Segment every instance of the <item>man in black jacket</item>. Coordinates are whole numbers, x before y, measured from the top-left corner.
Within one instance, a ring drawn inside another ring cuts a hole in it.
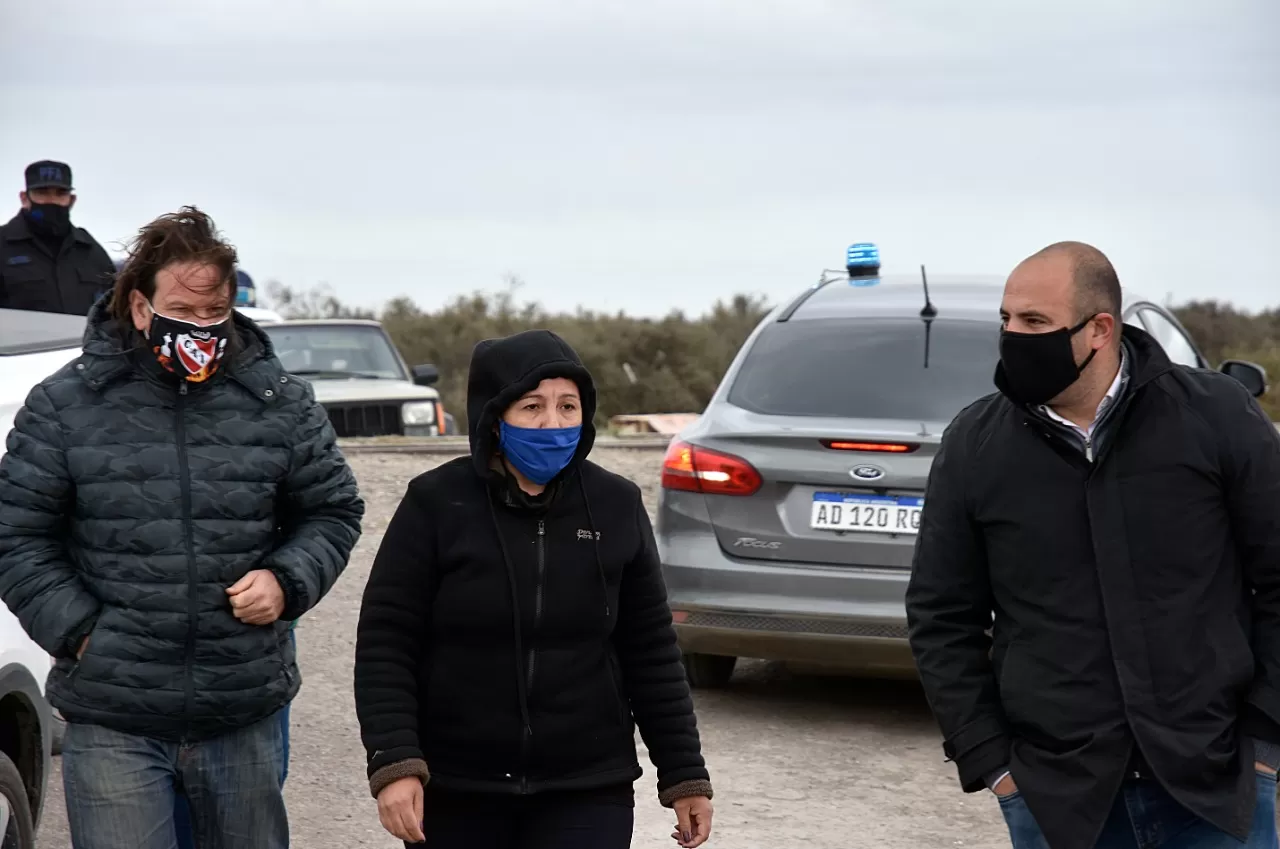
[[[87,315],[95,300],[110,287],[114,276],[114,266],[109,256],[87,231],[71,224],[71,211],[77,198],[73,192],[71,168],[65,163],[46,160],[29,165],[25,172],[26,190],[19,194],[21,211],[0,229],[0,308],[6,308]]]
[[[69,722],[62,755],[69,825],[75,849],[172,849],[175,790],[190,802],[196,845],[226,849],[285,849],[289,838],[281,786],[284,740],[278,715],[301,686],[289,624],[321,600],[337,579],[359,534],[363,506],[324,411],[307,384],[284,373],[264,332],[233,311],[235,254],[202,212],[188,208],[143,227],[111,296],[94,306],[81,356],[36,386],[17,415],[0,468],[0,595],[33,639],[56,659],[46,687],[49,699]]]
[[[1120,323],[1120,286],[1106,256],[1086,245],[1062,242],[1019,264],[1005,286],[997,393],[970,406],[948,427],[932,468],[907,600],[911,642],[928,696],[965,791],[995,790],[1017,849],[1275,847],[1275,778],[1280,728],[1280,436],[1244,387],[1228,376],[1173,365],[1147,333]]]

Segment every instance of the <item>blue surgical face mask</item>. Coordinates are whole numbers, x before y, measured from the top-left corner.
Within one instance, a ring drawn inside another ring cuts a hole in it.
[[[505,421],[500,423],[500,444],[503,455],[512,466],[529,480],[539,485],[546,485],[567,466],[575,455],[581,436],[581,426],[568,428],[525,428],[509,425]]]

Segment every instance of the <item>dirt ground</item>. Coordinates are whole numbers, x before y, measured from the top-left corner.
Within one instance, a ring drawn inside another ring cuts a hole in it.
[[[914,849],[921,847],[1007,848],[1009,842],[995,801],[987,794],[967,796],[959,791],[953,767],[943,762],[939,738],[918,685],[802,675],[774,664],[744,663],[728,690],[696,694],[699,723],[716,793],[715,835],[709,845],[742,849],[803,846],[812,849]],[[408,480],[448,457],[364,453],[350,458],[368,504],[364,535],[345,574],[328,597],[299,623],[299,651],[304,683],[292,713],[292,754],[287,792],[295,848],[402,847],[379,827],[374,803],[368,794],[352,696],[352,660],[360,597],[379,541]],[[656,803],[652,769],[638,783],[635,849],[671,847],[672,815]],[[597,451],[594,460],[639,482],[653,509],[661,452],[615,449]],[[39,849],[70,849],[59,770],[54,773],[40,835]]]

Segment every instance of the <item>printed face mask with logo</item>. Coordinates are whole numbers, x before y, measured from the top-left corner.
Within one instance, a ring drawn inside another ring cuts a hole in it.
[[[507,424],[505,421],[500,423],[499,439],[503,455],[512,466],[529,480],[539,485],[546,485],[570,463],[577,450],[581,435],[581,427],[559,428],[523,428]]]
[[[166,370],[189,382],[201,383],[209,379],[218,369],[226,350],[231,322],[229,317],[215,324],[199,325],[160,314],[148,303],[153,314],[147,338],[159,364]]]

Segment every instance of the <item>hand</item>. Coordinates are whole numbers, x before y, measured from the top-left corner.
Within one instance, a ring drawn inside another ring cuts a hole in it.
[[[269,570],[261,569],[249,572],[226,591],[229,596],[234,615],[241,621],[250,625],[268,625],[279,619],[284,612],[285,596],[275,575]]]
[[[411,843],[424,843],[425,837],[422,828],[424,801],[422,780],[415,776],[411,776],[393,782],[382,789],[377,798],[378,807],[381,824],[387,831],[400,840]]]
[[[704,796],[695,796],[678,799],[672,804],[677,817],[677,830],[671,835],[683,849],[692,849],[705,843],[711,835],[713,811],[710,799]]]
[[[997,797],[1007,797],[1017,792],[1017,787],[1011,775],[1006,775],[991,788]]]
[[[1261,762],[1255,762],[1255,770],[1273,776],[1277,774],[1277,770]]]

